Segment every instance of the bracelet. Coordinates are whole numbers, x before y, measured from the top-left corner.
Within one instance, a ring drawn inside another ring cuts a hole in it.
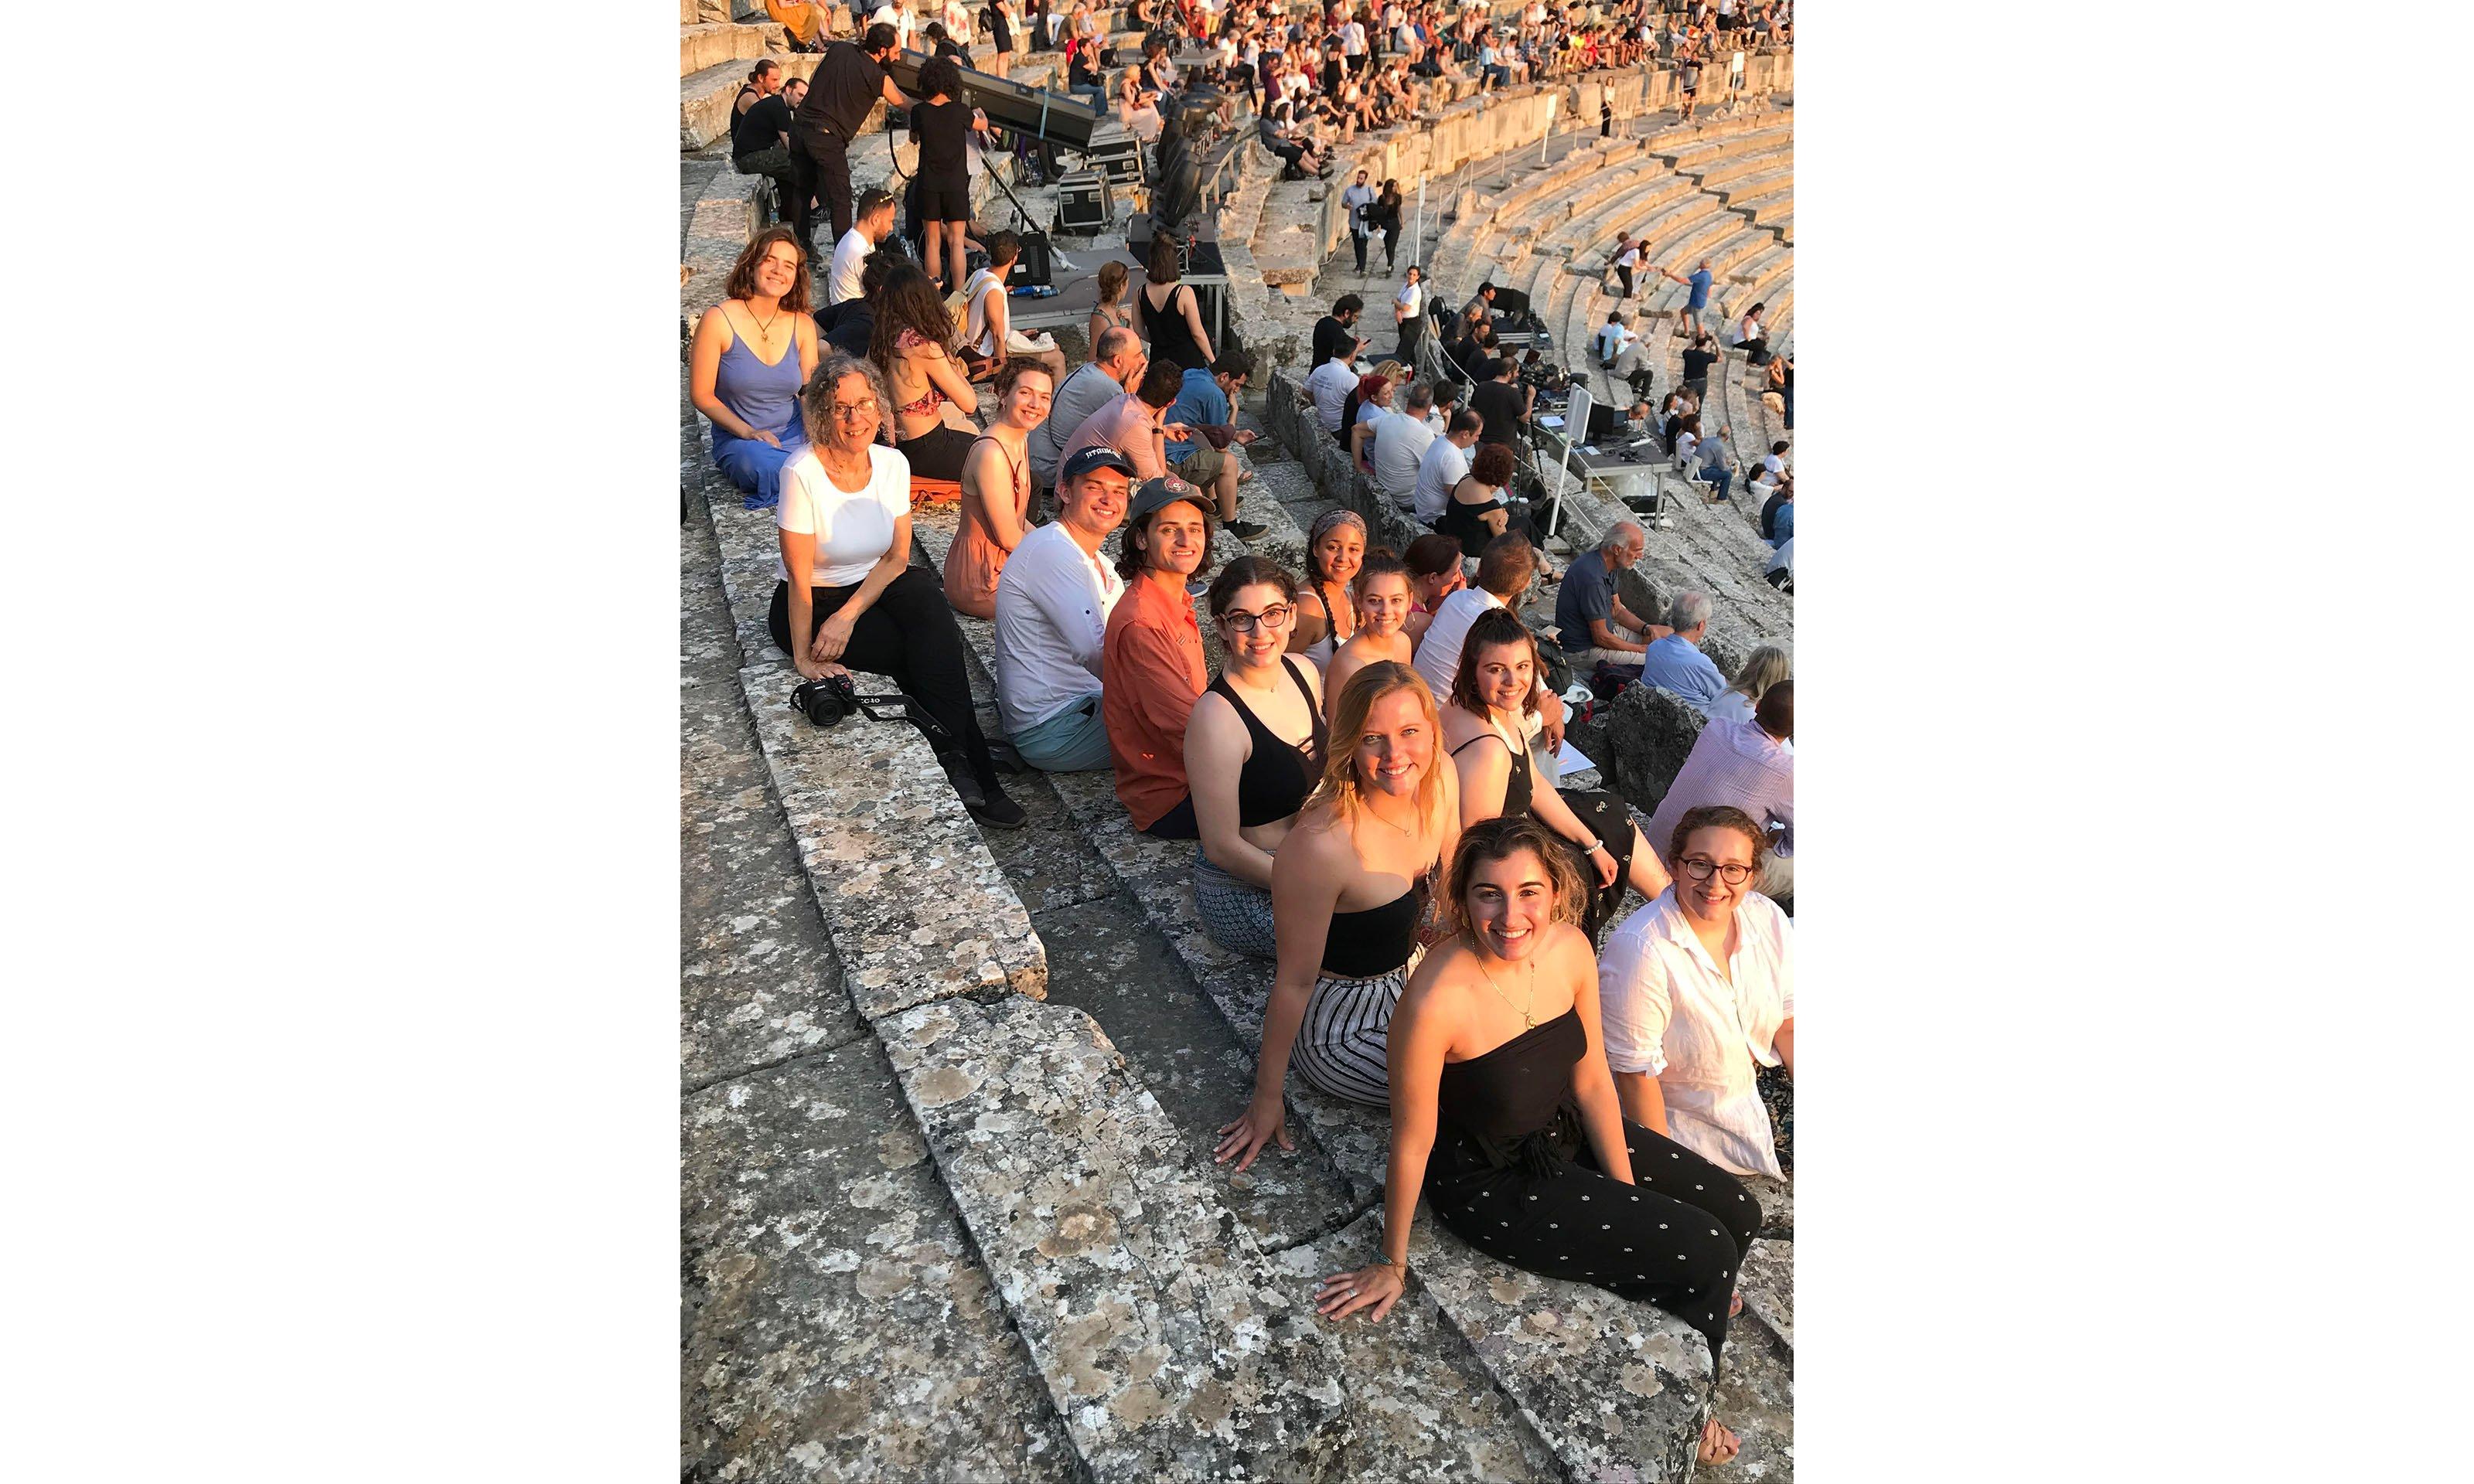
[[[1406,1263],[1396,1263],[1385,1254],[1379,1251],[1370,1260],[1370,1265],[1377,1265],[1394,1266],[1405,1274]]]
[[[1593,839],[1585,846],[1585,854],[1597,852],[1606,849],[1602,840]]]

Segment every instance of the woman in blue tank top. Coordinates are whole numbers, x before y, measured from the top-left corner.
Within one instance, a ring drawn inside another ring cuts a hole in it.
[[[818,363],[818,332],[810,312],[810,280],[805,252],[793,228],[778,226],[761,234],[741,252],[727,281],[724,301],[703,315],[692,346],[690,394],[695,409],[711,421],[715,466],[743,492],[747,509],[770,508],[777,502],[783,467],[809,446],[798,410],[798,393]]]

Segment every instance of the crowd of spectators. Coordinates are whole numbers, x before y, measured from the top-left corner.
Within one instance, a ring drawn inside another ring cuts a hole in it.
[[[1704,654],[1709,598],[1681,591],[1651,614],[1625,606],[1615,579],[1645,554],[1642,528],[1627,520],[1556,574],[1515,470],[1545,381],[1493,341],[1504,296],[1482,285],[1445,336],[1471,387],[1413,374],[1427,302],[1417,266],[1391,305],[1400,355],[1370,365],[1362,298],[1346,294],[1316,327],[1300,408],[1424,534],[1395,553],[1344,508],[1314,522],[1299,573],[1249,552],[1214,566],[1213,536],[1261,537],[1238,513],[1250,355],[1212,340],[1171,248],[1135,282],[1122,262],[1104,266],[1082,365],[1011,326],[1003,273],[1020,248],[1007,231],[972,243],[948,148],[985,124],[958,107],[951,62],[931,61],[910,127],[929,146],[924,268],[892,244],[894,199],[834,177],[856,104],[874,101],[903,17],[887,6],[845,42],[821,8],[785,6],[828,54],[804,108],[760,64],[732,144],[738,169],[798,179],[790,220],[751,241],[694,335],[690,384],[719,470],[779,527],[771,637],[810,682],[865,671],[893,681],[972,815],[996,828],[1026,824],[1001,771],[1106,771],[1135,830],[1188,842],[1197,924],[1218,944],[1273,966],[1252,1097],[1222,1130],[1214,1156],[1242,1171],[1286,1134],[1288,1073],[1329,1095],[1392,1109],[1394,1143],[1382,1257],[1324,1282],[1323,1311],[1383,1318],[1396,1299],[1420,1185],[1443,1225],[1502,1259],[1659,1304],[1722,1346],[1734,1278],[1759,1214],[1737,1176],[1777,1173],[1754,1069],[1792,1062],[1792,682],[1783,650],[1758,649],[1731,681]],[[1416,110],[1418,83],[1464,71],[1492,84],[1788,38],[1787,5],[1530,7],[1515,14],[1401,5],[1293,13],[1265,3],[1148,0],[1140,19],[1196,45],[1300,155]],[[1520,604],[1557,582],[1552,636],[1573,664],[1628,667],[1707,715],[1699,740],[1646,826],[1614,795],[1558,788],[1567,708]],[[1089,57],[1106,39],[1094,12],[945,8],[919,35],[945,52],[982,30]],[[1490,1202],[1570,1202],[1631,1186],[1605,1238],[1543,1244],[1537,1211],[1491,1224]],[[1687,352],[1685,384],[1632,415],[1686,452],[1724,446],[1697,421],[1708,365]],[[1398,238],[1398,182],[1356,176],[1346,190],[1358,261]],[[911,510],[921,498],[958,498],[959,522],[939,581],[910,562]],[[996,738],[978,723],[957,613],[992,624]],[[1756,477],[1764,538],[1792,552],[1792,476],[1779,442]],[[1114,96],[1137,115],[1181,81],[1165,44],[1121,74]],[[1691,1226],[1670,1266],[1621,1257],[1643,1227]],[[805,229],[817,204],[834,212],[834,251],[821,296]],[[1637,369],[1644,352],[1620,311],[1598,347],[1603,364]],[[1734,328],[1751,356],[1764,348],[1758,304]],[[1713,1420],[1701,1456],[1723,1462],[1735,1440]],[[1765,382],[1787,403],[1792,361],[1773,357]]]

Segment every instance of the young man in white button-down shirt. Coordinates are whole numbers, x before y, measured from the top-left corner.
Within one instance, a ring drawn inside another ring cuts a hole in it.
[[[1124,580],[1100,554],[1104,540],[1124,519],[1134,467],[1125,454],[1108,444],[1079,448],[1066,459],[1058,471],[1059,518],[1031,532],[1007,559],[995,594],[994,643],[1000,721],[1023,760],[1046,772],[1069,772],[1104,769],[1111,763],[1101,707],[1103,658],[1107,619],[1124,589]]]

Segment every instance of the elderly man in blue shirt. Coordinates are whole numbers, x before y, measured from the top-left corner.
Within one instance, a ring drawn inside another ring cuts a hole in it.
[[[1641,682],[1673,692],[1706,717],[1709,706],[1728,685],[1727,678],[1698,646],[1706,636],[1711,603],[1706,594],[1687,590],[1677,594],[1668,605],[1664,621],[1671,634],[1649,644],[1641,656]]]

